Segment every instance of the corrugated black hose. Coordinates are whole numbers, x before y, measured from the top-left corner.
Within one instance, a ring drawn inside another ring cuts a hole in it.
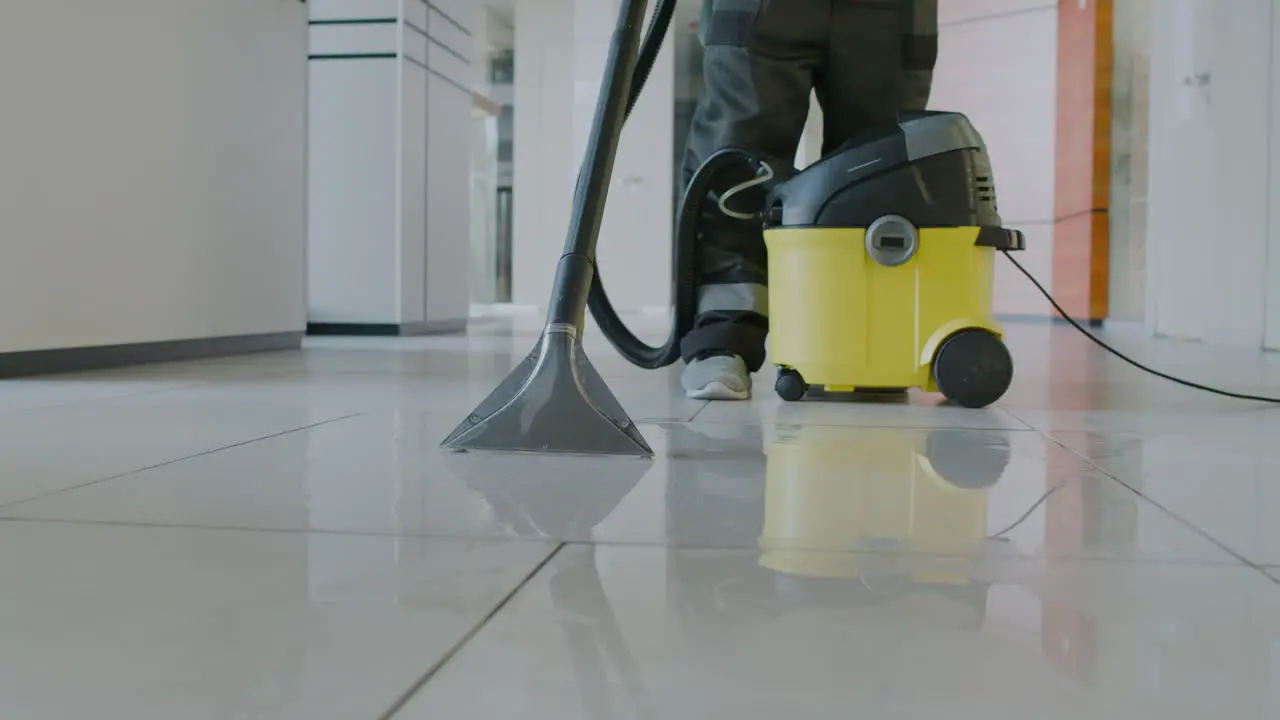
[[[645,369],[655,369],[671,365],[681,357],[680,341],[693,328],[697,307],[696,263],[695,246],[700,216],[714,179],[728,166],[748,164],[753,170],[757,164],[750,154],[735,150],[724,150],[711,156],[694,175],[684,194],[676,220],[672,253],[673,280],[672,295],[674,310],[671,330],[665,344],[655,347],[642,342],[621,320],[609,301],[597,263],[588,297],[588,306],[598,326],[618,352],[632,364]],[[640,48],[629,92],[626,115],[630,116],[661,50],[678,0],[658,0]],[[580,174],[579,189],[584,185]]]

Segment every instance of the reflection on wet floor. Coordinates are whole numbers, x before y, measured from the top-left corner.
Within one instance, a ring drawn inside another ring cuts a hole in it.
[[[751,402],[709,405],[684,399],[675,372],[636,372],[589,335],[591,358],[656,452],[652,460],[442,453],[437,444],[524,355],[532,336],[499,325],[465,338],[325,341],[301,352],[18,382],[0,389],[0,572],[0,636],[9,650],[0,677],[7,717],[247,718],[329,720],[393,717],[558,720],[613,718],[916,718],[1184,720],[1280,718],[1280,452],[1276,412],[1203,398],[1114,369],[1076,338],[1047,327],[1010,327],[1020,374],[1005,403],[978,413],[942,406],[930,395],[784,404],[764,391]],[[1191,349],[1174,371],[1200,375],[1272,377],[1275,361]]]

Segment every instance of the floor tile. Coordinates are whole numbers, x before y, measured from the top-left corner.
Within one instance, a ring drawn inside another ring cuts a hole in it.
[[[1280,717],[1280,549],[1276,410],[1195,392],[1137,373],[1062,326],[1009,323],[1007,339],[1019,367],[1013,388],[994,410],[974,412],[947,407],[923,393],[904,401],[780,403],[762,372],[753,403],[708,405],[681,397],[678,366],[651,373],[629,367],[593,327],[584,335],[587,353],[656,449],[652,460],[444,453],[437,444],[535,345],[540,316],[479,321],[465,337],[308,338],[305,350],[0,382],[0,506],[0,562],[0,637],[10,659],[0,676],[7,718],[377,718],[422,677],[432,677],[399,718],[805,717],[1164,720]],[[1280,395],[1280,356],[1144,338],[1121,327],[1107,327],[1106,340],[1164,370],[1196,380]],[[551,553],[557,541],[572,541],[436,675],[441,659]],[[664,338],[661,317],[634,323],[648,342]]]
[[[1108,434],[1059,431],[1052,437],[1082,454],[1139,493],[1191,523],[1253,563],[1280,565],[1280,470],[1280,449],[1273,440],[1245,434]]]
[[[188,379],[141,379],[126,377],[85,379],[59,376],[49,378],[0,380],[0,413],[7,413],[63,406],[113,398],[157,392],[191,385],[192,381]]]
[[[1109,432],[1182,432],[1187,433],[1273,435],[1280,431],[1280,407],[1227,398],[1185,387],[1144,373],[1107,354],[1067,326],[1009,325],[1009,343],[1018,369],[1014,385],[999,405],[1035,428],[1047,430]],[[1280,398],[1280,354],[1143,337],[1141,330],[1122,325],[1096,333],[1139,362],[1187,380],[1234,391]]]
[[[902,557],[896,565],[850,554],[813,568],[778,565],[752,551],[699,551],[641,547],[570,547],[563,551],[412,699],[396,719],[480,717],[562,720],[628,717],[700,720],[704,718],[930,718],[1196,720],[1206,717],[1271,718],[1280,715],[1280,695],[1273,680],[1280,671],[1280,588],[1250,569],[1222,566],[1007,560],[977,566],[940,558]]]
[[[1235,562],[1228,553],[1096,469],[1077,454],[1033,432],[810,426],[731,426],[719,423],[640,426],[658,455],[652,460],[488,454],[446,454],[436,446],[454,424],[435,415],[380,414],[360,416],[2,509],[0,516],[221,527],[411,534],[470,535],[725,548],[863,550],[968,555],[1018,553],[1048,557],[1139,558],[1197,562]]]
[[[380,717],[542,561],[552,548],[536,543],[362,537],[9,522],[0,524],[0,573],[11,580],[0,595],[0,636],[6,649],[0,680],[7,717],[35,720],[87,717],[145,720],[251,718],[266,720],[344,720]]]
[[[336,413],[318,412],[305,408],[202,405],[110,405],[103,402],[0,415],[0,505],[11,503],[265,437],[292,431],[341,417]]]
[[[202,385],[218,381],[260,377],[296,369],[303,354],[296,352],[272,352],[243,356],[126,367],[100,371],[68,373],[31,377],[0,379],[0,413],[20,412],[136,396]]]
[[[1215,409],[1204,403],[1190,403],[1180,409],[1170,411],[1136,410],[1050,411],[1011,409],[1011,413],[1031,427],[1048,432],[1141,433],[1174,433],[1204,435],[1244,435],[1260,438],[1270,437],[1280,433],[1280,408],[1261,407],[1245,404],[1229,409]]]

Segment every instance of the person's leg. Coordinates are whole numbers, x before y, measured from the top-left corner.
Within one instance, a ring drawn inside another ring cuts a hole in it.
[[[807,117],[814,70],[824,54],[830,0],[713,0],[712,10],[704,15],[704,85],[688,139],[683,170],[686,184],[703,161],[722,148],[738,148],[763,157],[783,176],[791,172],[798,143]],[[764,363],[768,321],[765,248],[758,223],[729,218],[719,211],[713,198],[708,200],[701,219],[697,252],[699,294],[698,317],[694,330],[682,340],[682,355],[687,365],[682,383],[690,397],[713,399],[744,399],[750,395],[750,375]],[[752,176],[728,174],[716,179],[715,190],[720,193]]]
[[[831,30],[825,60],[817,75],[816,89],[824,114],[824,154],[833,150],[852,136],[869,126],[892,121],[900,111],[925,109],[930,95],[933,71],[937,56],[937,0],[861,0],[857,2],[833,3]]]

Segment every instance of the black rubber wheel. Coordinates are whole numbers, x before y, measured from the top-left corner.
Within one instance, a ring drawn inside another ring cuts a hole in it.
[[[935,355],[933,363],[933,375],[938,388],[948,400],[967,408],[984,408],[999,400],[1010,387],[1013,376],[1013,364],[1011,355],[1002,340],[985,330],[963,330],[945,340]]]
[[[808,386],[797,371],[789,369],[780,369],[775,383],[775,391],[782,400],[789,402],[802,400],[809,390]]]

